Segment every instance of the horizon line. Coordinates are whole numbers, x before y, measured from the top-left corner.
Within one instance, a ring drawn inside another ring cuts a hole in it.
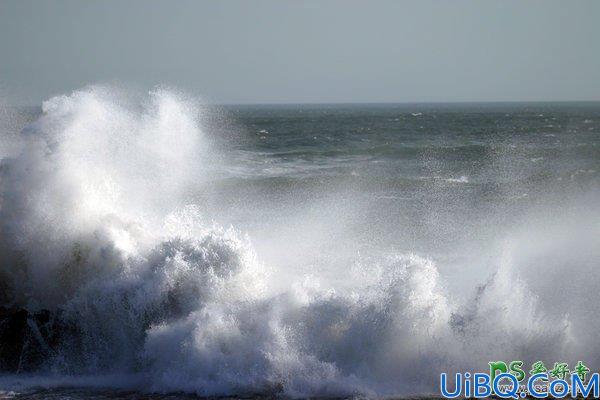
[[[468,100],[446,101],[367,101],[363,102],[359,101],[319,102],[216,102],[208,101],[201,104],[216,106],[297,106],[324,105],[322,106],[349,105],[347,106],[356,105],[450,105],[487,104],[491,105],[496,104],[557,104],[576,103],[580,104],[585,103],[591,104],[596,103],[600,103],[600,99],[596,100]],[[32,108],[41,107],[41,104],[30,104],[4,104],[9,107],[25,107]]]
[[[209,102],[206,104],[217,105],[277,105],[399,105],[454,104],[530,104],[535,103],[542,104],[546,103],[550,104],[555,103],[600,103],[600,99],[596,100],[469,100],[447,101],[370,101],[326,102]]]

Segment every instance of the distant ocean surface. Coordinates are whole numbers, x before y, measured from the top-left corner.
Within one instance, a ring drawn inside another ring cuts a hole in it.
[[[597,345],[600,263],[600,103],[533,103],[205,106],[181,94],[159,89],[144,97],[117,95],[107,88],[93,87],[48,100],[41,110],[5,108],[0,115],[0,299],[7,309],[28,309],[34,353],[27,360],[0,376],[0,398],[137,398],[152,393],[158,398],[174,398],[184,393],[201,396],[377,397],[438,394],[440,372],[485,371],[492,360],[584,362],[600,368]],[[33,317],[49,309],[51,322]]]

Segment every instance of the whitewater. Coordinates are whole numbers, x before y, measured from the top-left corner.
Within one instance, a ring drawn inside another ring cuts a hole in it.
[[[0,302],[6,307],[55,313],[66,327],[36,370],[0,375],[0,389],[19,391],[35,386],[107,387],[157,393],[186,392],[200,395],[377,396],[437,394],[440,372],[486,371],[488,361],[583,361],[597,369],[600,364],[597,317],[600,250],[600,214],[597,133],[589,133],[590,141],[562,152],[527,141],[544,155],[522,157],[530,169],[561,160],[570,151],[583,151],[592,164],[565,169],[547,167],[545,174],[522,178],[520,165],[506,155],[479,150],[481,144],[464,143],[470,170],[446,170],[453,161],[453,136],[430,143],[426,132],[403,138],[393,154],[385,147],[360,148],[375,140],[365,129],[355,133],[362,139],[341,138],[335,143],[355,143],[352,149],[313,148],[313,133],[300,142],[288,135],[276,149],[249,150],[240,125],[221,112],[215,114],[197,98],[172,89],[158,88],[140,96],[114,87],[92,86],[44,101],[41,112],[25,122],[17,111],[3,109],[0,136]],[[268,128],[256,127],[249,136],[261,145],[285,124],[279,118]],[[311,128],[335,139],[336,120]],[[427,118],[431,109],[397,111],[412,120]],[[423,232],[403,212],[428,221],[430,230]],[[416,144],[428,146],[424,158],[409,152]],[[313,202],[293,205],[288,192],[306,199]],[[352,122],[368,124],[373,112]],[[481,169],[476,157],[492,160]],[[353,118],[352,109],[337,116]],[[272,196],[275,184],[286,186]],[[375,200],[387,205],[368,208]],[[414,169],[423,160],[426,171]],[[509,150],[513,142],[507,139],[502,142]]]

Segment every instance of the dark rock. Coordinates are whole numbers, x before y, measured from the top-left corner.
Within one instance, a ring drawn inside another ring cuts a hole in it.
[[[59,342],[59,337],[61,332],[59,319],[56,314],[46,310],[31,313],[24,309],[13,309],[0,307],[0,371],[14,373],[34,371],[40,369],[46,361],[50,360],[54,354]]]
[[[27,322],[28,312],[22,309],[13,311],[3,308],[0,312],[0,370],[10,372],[16,372],[19,368],[22,350],[23,348]]]

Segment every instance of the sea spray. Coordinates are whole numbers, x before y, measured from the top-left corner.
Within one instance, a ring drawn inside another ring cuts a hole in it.
[[[572,328],[575,322],[580,330],[597,325],[576,314],[578,304],[568,299],[558,313],[541,301],[525,278],[528,268],[545,249],[523,244],[525,235],[546,239],[545,247],[566,243],[563,239],[586,226],[593,234],[599,228],[585,221],[557,236],[546,236],[536,217],[521,233],[517,228],[504,234],[509,238],[497,245],[488,241],[491,273],[461,301],[449,288],[434,257],[389,249],[374,255],[351,254],[342,272],[331,273],[329,264],[320,264],[309,273],[282,265],[266,265],[248,236],[234,227],[221,226],[189,193],[208,191],[215,162],[227,157],[211,144],[210,132],[203,128],[201,106],[194,100],[166,89],[156,89],[139,103],[106,87],[91,87],[44,102],[42,115],[23,129],[12,152],[3,156],[0,180],[0,270],[4,303],[35,313],[48,308],[60,322],[60,338],[34,373],[58,377],[75,376],[69,384],[90,384],[89,376],[102,376],[103,385],[123,386],[123,380],[139,390],[195,392],[202,395],[284,393],[292,396],[366,394],[371,395],[429,393],[435,390],[440,371],[486,368],[489,359],[583,355],[592,341]],[[294,216],[305,237],[318,234]],[[304,261],[303,253],[289,244],[284,250]],[[558,262],[546,271],[549,277],[564,265]],[[586,260],[595,260],[598,252],[591,251]],[[539,286],[551,278],[539,277]],[[586,355],[598,358],[592,348]],[[557,221],[557,229],[569,226]],[[576,339],[587,338],[582,346]]]

